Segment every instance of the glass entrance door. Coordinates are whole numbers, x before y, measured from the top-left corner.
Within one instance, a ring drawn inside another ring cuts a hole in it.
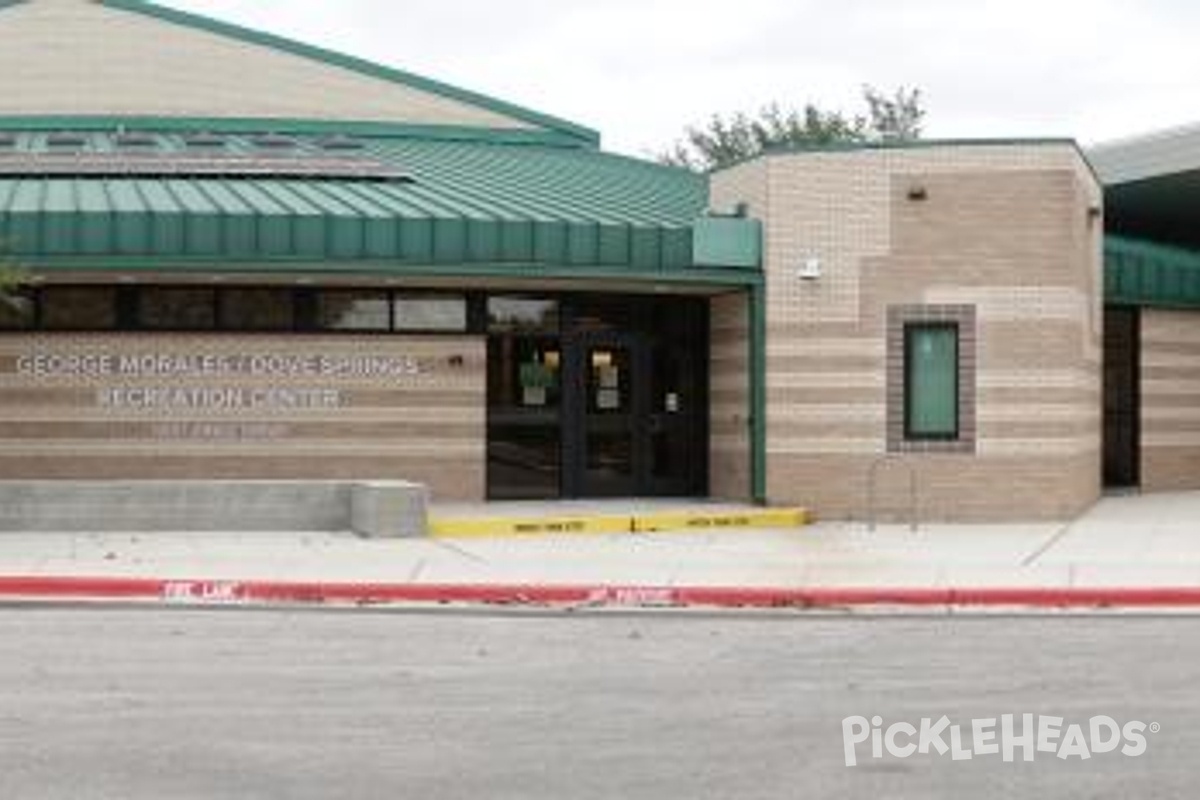
[[[671,297],[591,296],[493,296],[488,298],[488,492],[492,499],[583,497],[689,496],[705,494],[707,487],[707,303],[702,299]]]
[[[568,497],[704,495],[707,487],[707,406],[705,361],[708,317],[703,302],[679,298],[629,298],[616,310],[604,303],[580,304],[574,310],[575,329],[564,339],[567,364],[564,404],[567,433],[563,483]]]
[[[645,388],[637,373],[642,350],[635,336],[615,334],[581,336],[577,343],[582,369],[583,396],[578,403],[581,413],[579,449],[576,460],[578,471],[578,492],[582,497],[631,496],[641,493],[639,439]]]

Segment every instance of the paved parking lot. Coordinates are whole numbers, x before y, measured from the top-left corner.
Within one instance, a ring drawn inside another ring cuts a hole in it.
[[[794,615],[473,614],[9,608],[0,612],[0,796],[50,798],[286,798],[371,797],[476,798],[701,798],[1186,797],[1194,791],[1200,730],[1200,619],[1110,616],[848,618]],[[1010,713],[1063,716],[1064,726],[1100,715],[1161,726],[1138,758],[1105,752],[1085,760],[1038,753],[1033,764],[983,755],[964,762],[931,755],[872,759],[869,745],[858,746],[859,765],[845,766],[841,721],[852,714],[916,724],[945,714],[958,723]]]

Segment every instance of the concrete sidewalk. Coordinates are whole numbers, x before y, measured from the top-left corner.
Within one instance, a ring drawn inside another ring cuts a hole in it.
[[[824,523],[793,529],[733,529],[701,533],[556,535],[470,540],[366,540],[349,534],[279,533],[231,534],[162,533],[110,534],[0,534],[0,575],[28,578],[148,578],[172,581],[221,581],[438,586],[702,587],[757,590],[858,589],[1142,589],[1190,587],[1200,593],[1200,493],[1105,498],[1085,516],[1071,523],[1000,525],[927,525],[912,533],[907,526],[881,526],[871,533],[862,524]]]

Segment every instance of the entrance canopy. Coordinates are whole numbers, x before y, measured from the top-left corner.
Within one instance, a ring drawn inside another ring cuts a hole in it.
[[[302,134],[193,133],[165,130],[118,134],[111,131],[52,132],[31,130],[0,135],[0,232],[13,254],[37,269],[137,269],[286,271],[308,262],[331,272],[375,269],[404,274],[434,273],[456,266],[501,268],[516,277],[588,275],[589,270],[608,271],[626,279],[742,281],[758,266],[757,222],[704,217],[708,184],[703,176],[584,148],[505,143],[482,135],[473,140]],[[726,268],[707,276],[708,267]]]

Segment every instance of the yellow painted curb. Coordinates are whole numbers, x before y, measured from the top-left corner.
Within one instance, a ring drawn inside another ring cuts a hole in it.
[[[726,511],[689,510],[636,514],[633,519],[635,532],[654,532],[710,530],[737,527],[797,527],[805,525],[809,522],[808,512],[801,508],[770,508]]]
[[[800,527],[812,521],[809,512],[802,508],[766,508],[722,511],[698,509],[617,515],[589,514],[544,516],[432,518],[429,523],[429,537],[436,538],[506,537],[520,536],[668,532],[691,532],[739,527]]]
[[[527,517],[472,517],[441,519],[436,518],[429,520],[429,535],[434,538],[494,537],[535,535],[629,533],[632,529],[632,519],[626,515],[569,515],[565,516]]]

